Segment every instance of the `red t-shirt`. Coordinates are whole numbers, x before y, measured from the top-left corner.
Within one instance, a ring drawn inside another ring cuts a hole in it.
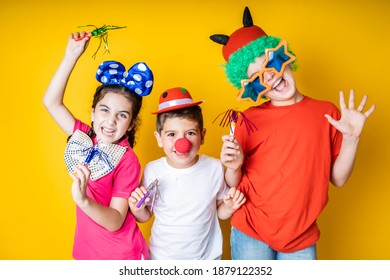
[[[73,251],[73,257],[76,259],[109,260],[116,260],[120,259],[125,260],[133,259],[138,260],[142,258],[148,259],[149,257],[146,243],[139,228],[136,223],[135,218],[129,211],[122,226],[119,230],[112,232],[97,224],[78,207],[76,207],[76,217],[77,217]],[[137,157],[129,145],[126,137],[117,144],[127,147],[127,150],[112,172],[95,181],[89,180],[87,188],[87,195],[100,204],[109,207],[112,197],[118,197],[128,199],[131,193],[139,184],[141,168]],[[90,129],[89,126],[77,120],[73,131],[80,130],[86,134]],[[96,143],[96,136],[92,139],[94,144]]]
[[[328,102],[315,100],[305,96],[302,101],[292,105],[279,107],[272,105],[269,101],[258,106],[250,108],[243,113],[258,129],[249,133],[241,119],[238,120],[235,132],[236,137],[242,146],[245,157],[242,180],[238,187],[247,197],[247,202],[233,214],[231,225],[253,238],[266,242],[271,248],[281,252],[293,252],[309,247],[318,241],[320,233],[316,223],[317,218],[328,202],[328,188],[330,177],[331,167],[338,155],[341,145],[342,135],[328,121],[324,116],[325,112],[335,119],[340,119],[340,113],[336,106]]]

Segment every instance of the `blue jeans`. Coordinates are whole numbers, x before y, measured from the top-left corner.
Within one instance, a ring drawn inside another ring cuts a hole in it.
[[[259,240],[255,239],[232,227],[230,239],[232,259],[235,260],[317,260],[316,251],[316,244],[304,249],[295,252],[289,253],[285,253],[276,251],[270,247],[265,243]]]

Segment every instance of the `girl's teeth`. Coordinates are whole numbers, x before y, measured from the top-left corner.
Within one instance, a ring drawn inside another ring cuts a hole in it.
[[[102,129],[105,134],[109,134],[110,135],[114,133],[114,131],[113,130],[109,130],[102,128],[104,129]]]

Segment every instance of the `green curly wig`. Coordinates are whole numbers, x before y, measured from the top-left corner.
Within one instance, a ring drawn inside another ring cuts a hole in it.
[[[265,53],[265,49],[271,48],[275,48],[279,43],[281,39],[276,37],[270,36],[264,36],[252,41],[252,42],[238,50],[231,55],[228,62],[224,64],[225,69],[225,73],[230,82],[237,88],[241,90],[241,80],[248,78],[247,71],[248,66],[255,61],[256,58],[261,56]],[[294,72],[297,68],[296,61],[292,61],[292,69]],[[289,49],[288,49],[289,53],[296,55]]]

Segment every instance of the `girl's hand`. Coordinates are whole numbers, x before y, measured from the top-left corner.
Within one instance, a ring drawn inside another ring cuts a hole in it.
[[[325,116],[332,125],[343,134],[343,139],[348,139],[357,140],[360,136],[366,120],[375,110],[375,105],[372,105],[367,111],[363,113],[363,111],[367,101],[367,95],[364,96],[360,104],[357,109],[354,109],[354,91],[352,88],[350,91],[348,109],[345,103],[344,94],[341,90],[340,95],[340,101],[341,117],[338,121],[333,119],[330,115],[326,114]]]
[[[73,179],[72,190],[72,195],[73,199],[78,206],[80,207],[87,202],[88,198],[86,192],[88,180],[90,175],[90,171],[87,167],[87,166],[79,164],[78,166],[75,166],[75,172],[70,174]]]
[[[237,170],[240,169],[243,163],[244,158],[241,146],[240,145],[237,140],[233,136],[227,135],[222,136],[223,144],[220,155],[220,159],[223,165],[228,168],[233,170]]]
[[[91,35],[91,33],[89,32],[81,31],[83,32],[78,32],[71,34],[70,34],[67,47],[66,50],[66,56],[72,57],[76,59],[78,59],[84,52],[87,49]]]
[[[131,194],[131,195],[128,200],[129,206],[132,213],[135,213],[145,208],[145,207],[150,200],[150,197],[146,198],[139,208],[136,206],[138,203],[144,196],[147,192],[146,188],[143,186],[139,187],[141,188],[136,188]]]

